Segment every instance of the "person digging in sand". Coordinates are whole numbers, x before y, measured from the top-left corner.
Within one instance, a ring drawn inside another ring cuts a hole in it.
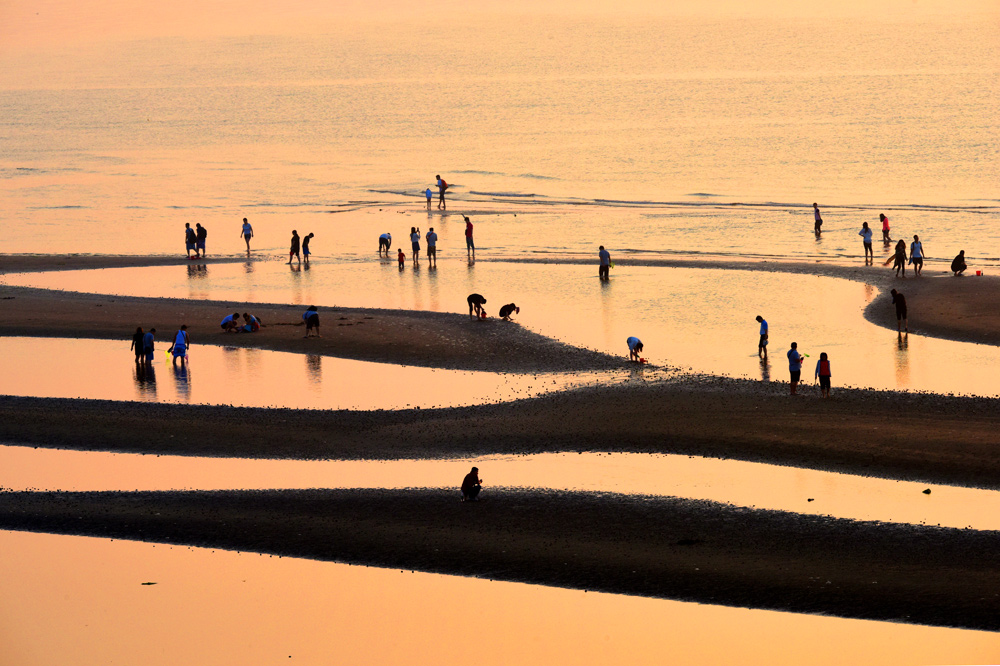
[[[469,311],[470,317],[480,319],[485,318],[486,312],[483,306],[488,301],[483,296],[477,293],[468,295],[467,300],[469,307]]]
[[[511,321],[511,315],[516,314],[520,312],[520,308],[515,305],[514,303],[510,303],[501,307],[499,311],[499,316],[505,321]]]
[[[316,306],[311,306],[303,313],[302,318],[306,326],[306,333],[304,337],[306,338],[310,337],[310,332],[315,329],[315,337],[321,337],[319,330],[319,321],[318,310]]]
[[[639,355],[643,350],[643,343],[636,337],[632,336],[627,339],[627,345],[629,349],[629,355],[631,361],[642,362]]]

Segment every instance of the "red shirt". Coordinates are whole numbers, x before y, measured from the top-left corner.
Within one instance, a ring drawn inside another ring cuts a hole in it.
[[[467,224],[465,232],[466,237],[472,237],[473,233],[473,225],[471,222],[467,222]]]

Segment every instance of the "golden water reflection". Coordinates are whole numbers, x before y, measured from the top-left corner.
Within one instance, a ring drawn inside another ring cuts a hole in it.
[[[114,663],[172,666],[179,664],[402,664],[434,666],[472,661],[483,666],[517,664],[730,664],[772,666],[776,664],[833,664],[996,663],[1000,658],[1000,637],[993,633],[743,609],[278,557],[103,539],[0,531],[0,566],[11,575],[0,576],[0,621],[4,663],[103,666]]]

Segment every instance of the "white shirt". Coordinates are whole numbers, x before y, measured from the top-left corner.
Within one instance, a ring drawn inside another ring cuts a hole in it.
[[[872,230],[869,228],[863,228],[858,235],[863,236],[863,241],[866,243],[870,243],[872,239]]]

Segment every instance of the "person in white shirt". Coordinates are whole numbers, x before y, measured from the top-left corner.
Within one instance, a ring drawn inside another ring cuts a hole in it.
[[[247,250],[248,254],[250,250],[250,240],[253,236],[253,231],[252,227],[248,222],[247,218],[243,218],[243,223],[241,233],[241,235],[245,241]]]
[[[872,231],[869,227],[867,222],[864,222],[861,230],[858,235],[863,236],[863,241],[866,264],[867,266],[870,259],[873,265],[872,235]]]
[[[910,244],[910,260],[913,265],[915,275],[920,277],[924,258],[921,241],[919,239],[918,234],[913,236],[914,241]]]
[[[768,343],[768,323],[759,314],[755,320],[760,323],[760,329],[759,333],[760,335],[758,349],[758,356],[767,359],[767,351],[766,347]]]
[[[814,231],[817,237],[821,235],[821,229],[823,222],[820,211],[819,212],[818,204],[814,202],[813,204],[814,214]]]

